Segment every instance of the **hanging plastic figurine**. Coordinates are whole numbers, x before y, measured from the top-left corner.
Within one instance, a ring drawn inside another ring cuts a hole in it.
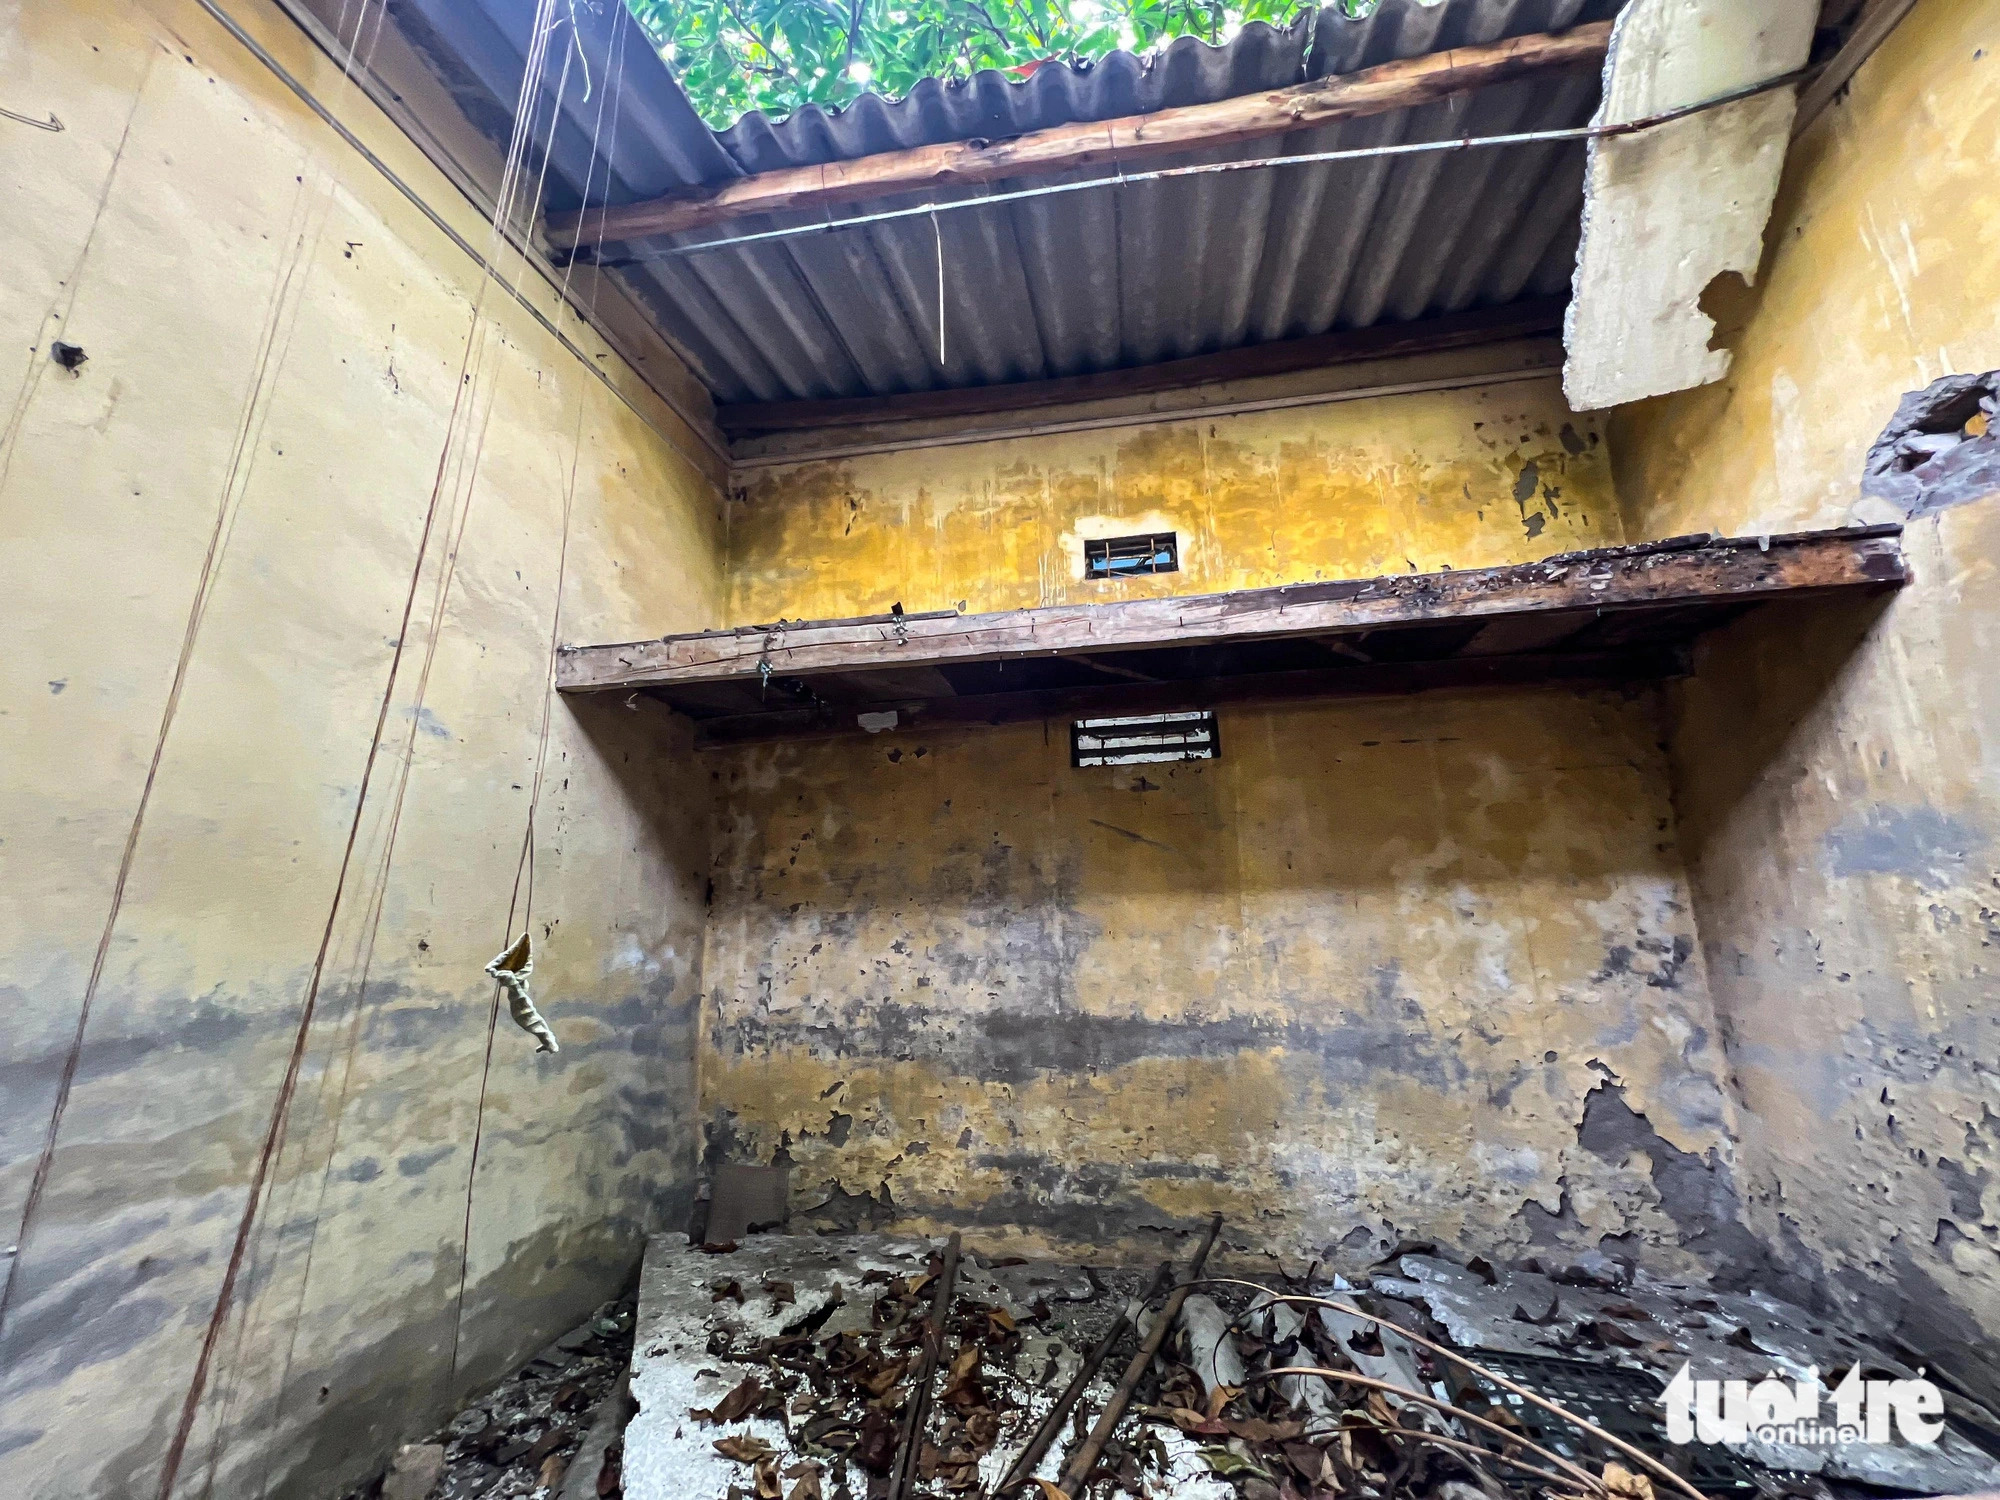
[[[485,966],[485,971],[498,981],[508,996],[511,1017],[520,1028],[539,1041],[538,1051],[554,1054],[560,1050],[551,1030],[535,1006],[528,992],[527,983],[533,969],[530,933],[524,932],[519,940]]]

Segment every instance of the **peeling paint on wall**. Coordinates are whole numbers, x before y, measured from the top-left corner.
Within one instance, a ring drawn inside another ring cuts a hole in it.
[[[729,510],[731,622],[859,616],[889,608],[987,610],[1231,590],[1307,580],[1487,566],[1623,541],[1604,443],[1596,427],[1569,413],[1552,376],[1471,389],[1378,397],[1270,412],[801,464],[760,473]],[[1179,572],[1099,582],[1082,578],[1082,538],[1177,531],[1183,552]]]
[[[1674,746],[1676,788],[1699,923],[1745,1132],[1738,1169],[1751,1222],[1785,1273],[1829,1314],[1900,1335],[1990,1401],[2000,1394],[2000,1211],[1986,1180],[2000,1137],[1994,1083],[1996,996],[2000,996],[2000,526],[2000,475],[1977,477],[1991,438],[1973,431],[1950,445],[1947,503],[1925,505],[1921,463],[1885,489],[1905,527],[1913,584],[1892,602],[1861,612],[1820,607],[1785,624],[1752,616],[1720,633],[1698,653],[1698,676],[1682,690]],[[1613,429],[1632,534],[1714,529],[1754,534],[1836,524],[1886,497],[1878,434],[1932,430],[1926,418],[1985,379],[1941,379],[2000,366],[2000,246],[1989,231],[2000,210],[1988,144],[2000,126],[2000,60],[1989,10],[1918,5],[1795,149],[1769,235],[1770,252],[1726,384],[1629,410]]]
[[[713,913],[707,962],[706,1126],[716,1159],[788,1160],[804,1222],[977,1228],[992,1242],[1120,1249],[1154,1225],[1186,1226],[1221,1208],[1244,1241],[1293,1260],[1373,1255],[1408,1235],[1490,1252],[1614,1244],[1639,1259],[1683,1271],[1711,1256],[1722,1227],[1691,1214],[1683,1182],[1700,1178],[1711,1212],[1731,1201],[1734,1128],[1647,703],[1613,696],[1527,691],[1228,712],[1219,761],[1077,772],[1063,736],[1036,725],[916,739],[897,756],[866,740],[748,748],[712,757],[720,780]],[[1614,1153],[1588,1111],[1609,1087],[1649,1128]]]

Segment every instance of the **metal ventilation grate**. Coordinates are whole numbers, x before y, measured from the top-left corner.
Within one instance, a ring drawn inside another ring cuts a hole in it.
[[[1077,720],[1072,726],[1072,763],[1077,768],[1217,759],[1219,752],[1216,717],[1212,711],[1189,712]]]
[[[1085,578],[1095,580],[1149,573],[1178,572],[1178,533],[1170,533],[1084,540]]]
[[[1480,1349],[1475,1358],[1500,1374],[1566,1407],[1687,1475],[1698,1489],[1711,1496],[1751,1495],[1761,1487],[1751,1466],[1720,1444],[1696,1444],[1681,1448],[1669,1446],[1664,1435],[1660,1378],[1632,1369],[1597,1363]],[[1505,1406],[1534,1439],[1573,1460],[1601,1462],[1619,1455],[1583,1437],[1567,1423],[1480,1378],[1461,1375],[1455,1377],[1491,1402]]]

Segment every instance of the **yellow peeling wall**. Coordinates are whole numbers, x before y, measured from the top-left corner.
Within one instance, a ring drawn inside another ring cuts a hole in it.
[[[855,616],[889,609],[986,611],[1060,603],[1228,590],[1305,580],[1482,566],[1619,541],[1621,534],[1601,435],[1589,422],[1571,417],[1552,377],[1468,389],[1337,401],[1314,406],[801,464],[758,474],[729,511],[731,622]],[[1081,581],[1084,539],[1169,530],[1181,535],[1181,572],[1102,583]]]
[[[1994,1076],[2000,966],[2000,498],[1989,493],[1910,520],[1904,539],[1915,581],[1876,616],[1831,610],[1781,631],[1753,617],[1711,642],[1683,699],[1675,745],[1677,799],[1716,1006],[1741,1094],[1754,1225],[1776,1251],[1778,1270],[1858,1322],[1888,1325],[1994,1397],[2000,1390],[2000,1190],[1991,1177],[2000,1139]],[[1844,523],[1857,499],[1864,454],[1903,396],[1947,374],[2000,368],[2000,184],[1991,167],[2000,124],[2000,13],[1992,6],[1923,0],[1792,152],[1757,294],[1729,335],[1736,361],[1724,384],[1622,412],[1612,437],[1634,534],[1712,529],[1751,534]]]
[[[695,1167],[694,1054],[707,812],[675,770],[666,715],[554,704],[547,686],[561,568],[561,634],[595,640],[719,623],[721,502],[703,442],[567,316],[563,326],[631,397],[622,401],[504,294],[485,293],[489,336],[468,372],[477,268],[196,5],[170,0],[25,0],[0,10],[0,104],[61,131],[0,118],[0,493],[9,648],[0,653],[0,1013],[0,1213],[11,1245],[68,1060],[75,1080],[0,1330],[0,1493],[25,1500],[154,1494],[302,1018],[315,995],[296,1092],[175,1493],[328,1495],[626,1284],[644,1234],[683,1212]],[[468,206],[269,3],[229,0],[227,6],[475,244],[489,232]],[[480,966],[529,920],[538,944],[534,984],[564,1049],[540,1058],[502,1016],[485,1071],[493,989]],[[456,402],[461,416],[427,549],[421,544]],[[55,338],[88,353],[75,374],[50,360]],[[556,302],[532,275],[523,285],[553,319]]]
[[[1061,1242],[1129,1253],[1154,1229],[1227,1211],[1234,1244],[1295,1260],[1369,1258],[1408,1235],[1496,1253],[1607,1245],[1676,1269],[1735,1255],[1730,1118],[1649,699],[1557,690],[1445,694],[1223,712],[1216,764],[1072,770],[1064,725],[847,739],[720,752],[704,1086],[711,1160],[791,1160],[799,1219],[811,1224],[918,1223],[968,1228],[999,1247]],[[1129,596],[1513,561],[1622,540],[1599,433],[1567,412],[1552,382],[1523,382],[797,467],[762,478],[731,511],[732,613],[738,621],[955,606],[976,610],[1108,596],[1078,582],[1078,536],[1179,529],[1185,571],[1115,586]]]
[[[1217,763],[1073,770],[1062,725],[742,748],[721,759],[716,901],[709,941],[709,1147],[721,1159],[792,1159],[796,1208],[809,1224],[914,1222],[967,1229],[998,1249],[1063,1242],[1129,1254],[1149,1230],[1227,1212],[1231,1244],[1302,1260],[1368,1261],[1408,1236],[1486,1252],[1586,1248],[1607,1233],[1658,1265],[1729,1248],[1730,1121],[1651,713],[1640,699],[1557,691],[1442,694],[1223,713]],[[1661,1201],[1648,1166],[1685,1157],[1714,1202]]]

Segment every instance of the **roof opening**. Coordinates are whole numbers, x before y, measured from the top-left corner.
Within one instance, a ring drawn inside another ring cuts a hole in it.
[[[1178,533],[1168,533],[1084,540],[1084,577],[1090,581],[1146,573],[1178,572]]]
[[[1072,763],[1077,768],[1218,759],[1220,749],[1214,711],[1186,712],[1076,720],[1072,726]]]

